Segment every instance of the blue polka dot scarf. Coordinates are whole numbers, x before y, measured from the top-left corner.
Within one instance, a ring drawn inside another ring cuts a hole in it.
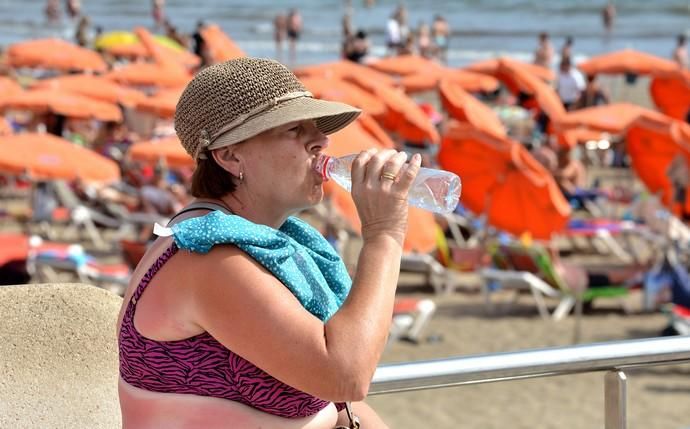
[[[179,248],[198,253],[208,253],[215,244],[233,244],[245,252],[276,276],[294,295],[307,310],[325,323],[341,306],[348,294],[351,286],[351,280],[339,255],[320,233],[303,221],[294,217],[289,217],[279,230],[263,225],[253,223],[239,216],[214,211],[203,216],[191,218],[180,222],[170,227],[175,243]]]

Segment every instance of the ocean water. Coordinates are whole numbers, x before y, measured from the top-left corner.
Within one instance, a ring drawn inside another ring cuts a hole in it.
[[[451,65],[463,65],[479,60],[506,54],[524,60],[531,60],[538,32],[550,32],[556,50],[561,46],[565,37],[571,35],[575,38],[574,52],[578,58],[628,47],[668,57],[675,44],[675,36],[680,33],[690,33],[690,0],[616,0],[617,16],[612,34],[605,36],[600,11],[606,0],[409,0],[404,2],[408,9],[409,23],[413,29],[422,21],[431,22],[435,14],[443,14],[453,30],[448,58]],[[166,15],[182,32],[192,32],[199,19],[219,24],[249,55],[275,57],[272,21],[275,15],[297,6],[303,17],[305,31],[298,45],[298,64],[309,64],[338,59],[341,30],[340,22],[345,9],[343,0],[249,0],[167,0],[165,8]],[[75,23],[64,17],[60,24],[47,24],[43,12],[45,0],[0,0],[0,45],[4,46],[24,39],[51,36],[73,39]],[[144,0],[82,0],[82,8],[93,24],[101,26],[105,31],[127,29],[140,25],[152,28],[151,2]],[[351,0],[354,7],[354,25],[369,32],[374,46],[373,54],[384,55],[384,30],[386,21],[399,2],[376,0],[373,7],[365,8],[363,0]]]

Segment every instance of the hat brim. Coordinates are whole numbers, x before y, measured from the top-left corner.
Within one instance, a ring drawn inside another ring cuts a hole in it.
[[[215,139],[208,149],[212,150],[242,142],[263,132],[293,122],[312,119],[320,131],[327,135],[335,132],[343,128],[355,120],[362,111],[347,104],[308,97],[302,97],[284,102],[269,110],[248,119],[243,123]]]

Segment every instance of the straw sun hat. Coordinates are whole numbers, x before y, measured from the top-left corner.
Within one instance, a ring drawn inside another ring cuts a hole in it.
[[[293,73],[281,64],[273,60],[243,57],[210,66],[199,72],[186,87],[178,102],[174,119],[175,129],[184,148],[195,160],[206,158],[205,152],[238,143],[270,129],[295,121],[314,119],[319,130],[327,135],[339,130],[355,120],[361,111],[347,104],[315,99],[306,89]]]

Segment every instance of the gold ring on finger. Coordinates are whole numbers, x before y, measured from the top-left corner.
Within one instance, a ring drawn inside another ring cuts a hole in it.
[[[397,177],[397,175],[393,173],[389,172],[385,172],[381,174],[381,179],[385,179],[395,181]]]

